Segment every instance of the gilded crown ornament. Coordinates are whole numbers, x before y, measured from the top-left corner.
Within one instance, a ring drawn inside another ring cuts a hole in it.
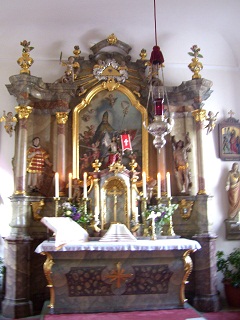
[[[201,77],[200,73],[199,73],[203,68],[203,66],[201,62],[199,62],[199,58],[203,58],[202,54],[200,54],[200,50],[201,50],[197,45],[193,45],[190,49],[193,51],[187,53],[191,56],[193,56],[192,61],[188,66],[189,68],[193,73],[192,79],[200,79]]]
[[[30,74],[30,70],[29,69],[32,65],[34,62],[34,61],[30,56],[30,51],[34,49],[35,48],[30,46],[30,41],[24,40],[21,43],[20,41],[20,45],[23,46],[22,53],[22,57],[20,57],[17,61],[17,62],[20,66],[22,68],[20,71],[20,73],[23,73]]]

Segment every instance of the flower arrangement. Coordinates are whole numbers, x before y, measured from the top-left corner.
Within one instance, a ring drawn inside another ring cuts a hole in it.
[[[178,204],[168,204],[168,205],[161,203],[161,204],[150,206],[147,209],[144,213],[145,220],[150,220],[151,218],[151,226],[147,227],[146,222],[145,225],[145,235],[148,234],[149,230],[151,230],[152,238],[152,239],[156,239],[156,234],[157,234],[161,235],[163,228],[164,224],[169,225],[169,229],[168,231],[169,235],[174,235],[174,233],[172,225],[172,216],[175,211],[178,207]]]
[[[80,225],[85,229],[89,226],[93,218],[93,216],[91,212],[88,212],[88,210],[86,210],[85,204],[81,202],[72,203],[68,202],[64,202],[61,207],[62,215],[64,217],[69,217]]]
[[[159,204],[157,205],[149,206],[145,212],[144,213],[146,219],[151,219],[155,217],[155,224],[161,226],[166,225],[164,224],[169,224],[172,216],[175,211],[178,207],[178,204],[168,204],[170,205],[163,204]]]

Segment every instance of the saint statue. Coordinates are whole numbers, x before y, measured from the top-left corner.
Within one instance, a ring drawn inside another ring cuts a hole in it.
[[[233,163],[232,168],[229,172],[227,177],[226,186],[226,190],[228,194],[229,209],[228,210],[228,218],[231,219],[239,218],[238,214],[240,211],[240,177],[239,166],[237,162]]]
[[[27,155],[27,160],[28,164],[27,168],[28,176],[28,187],[29,187],[31,191],[39,191],[42,185],[42,177],[44,169],[45,164],[46,164],[51,167],[53,165],[52,164],[49,160],[49,154],[40,145],[40,139],[39,137],[35,137],[32,141],[32,146],[28,148]]]

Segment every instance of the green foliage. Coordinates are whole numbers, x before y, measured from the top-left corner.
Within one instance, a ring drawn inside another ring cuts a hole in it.
[[[223,251],[219,251],[216,253],[217,261],[217,271],[218,271],[222,272],[224,279],[222,280],[228,282],[235,287],[240,287],[240,248],[236,248],[226,257]]]
[[[161,226],[166,225],[164,224],[169,224],[171,216],[172,216],[175,211],[178,207],[178,204],[172,204],[168,205],[162,204],[157,204],[159,205],[149,206],[147,209],[144,213],[146,219],[153,218],[155,215],[155,224]]]
[[[80,202],[81,203],[76,203],[64,202],[61,207],[59,216],[61,215],[64,217],[69,217],[80,225],[84,228],[86,229],[90,224],[93,218],[92,213],[91,213],[86,210],[85,209],[85,204]]]
[[[199,49],[197,45],[193,45],[190,49],[192,50],[192,52],[188,52],[189,55],[194,57],[197,58],[203,58],[202,54],[200,54],[200,49],[201,51],[200,47]]]

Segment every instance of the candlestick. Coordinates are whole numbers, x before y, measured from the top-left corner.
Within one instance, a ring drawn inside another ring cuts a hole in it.
[[[160,200],[161,196],[161,174],[160,171],[157,175],[157,198],[159,198]]]
[[[142,172],[142,183],[143,193],[143,197],[146,198],[147,197],[146,182],[146,173],[144,172]]]
[[[59,174],[57,171],[55,174],[55,198],[59,198]]]
[[[84,172],[83,177],[83,196],[86,200],[87,196],[87,172]]]
[[[73,198],[72,197],[72,173],[69,173],[69,178],[68,189],[69,199]]]
[[[170,173],[168,172],[166,173],[167,187],[167,197],[170,198],[171,198],[171,186],[170,177]]]

